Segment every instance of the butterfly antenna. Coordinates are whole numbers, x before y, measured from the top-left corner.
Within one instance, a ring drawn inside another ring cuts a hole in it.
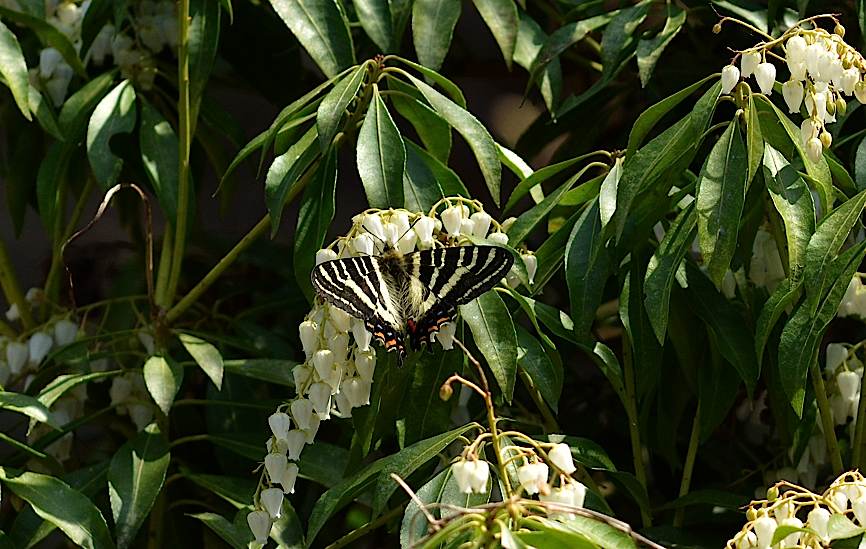
[[[409,228],[402,234],[400,236],[397,240],[398,243],[411,231],[413,230],[414,226],[421,218],[421,216],[417,218],[411,223]]]

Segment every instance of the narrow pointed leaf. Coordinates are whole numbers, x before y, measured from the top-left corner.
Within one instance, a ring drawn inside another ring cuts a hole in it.
[[[510,71],[515,49],[519,24],[517,7],[513,0],[473,0],[475,6],[484,21],[493,34],[502,54],[507,67]]]
[[[316,143],[317,135],[315,126],[313,126],[283,154],[275,158],[268,171],[265,183],[265,199],[271,219],[271,237],[277,234],[283,209],[289,196],[294,196],[298,193],[297,183],[319,152],[319,148]]]
[[[141,122],[139,134],[142,162],[165,215],[169,219],[175,219],[177,210],[178,176],[178,139],[170,123],[153,107],[146,101],[142,101]]]
[[[517,370],[517,339],[512,319],[505,304],[496,292],[487,292],[474,301],[460,307],[461,316],[469,327],[475,342],[493,374],[507,402],[511,402]]]
[[[136,123],[135,94],[131,81],[124,80],[103,98],[95,108],[89,122],[87,132],[87,155],[96,180],[105,191],[116,183],[123,166],[123,159],[112,152],[110,145],[110,141],[115,135],[132,132]]]
[[[530,70],[535,59],[549,37],[532,18],[524,12],[520,10],[518,32],[513,56],[514,62],[528,71]],[[559,103],[562,84],[562,72],[559,59],[554,59],[545,65],[536,81],[548,111],[553,112]]]
[[[20,111],[27,120],[31,120],[31,114],[29,96],[30,85],[26,63],[17,38],[13,32],[0,20],[0,74],[9,88]]]
[[[366,33],[379,49],[381,53],[393,53],[395,46],[393,20],[388,0],[354,0],[353,4],[355,8],[360,23]]]
[[[330,147],[334,137],[338,133],[340,123],[348,107],[356,97],[367,73],[365,64],[355,68],[350,74],[339,80],[323,99],[318,108],[316,119],[319,140],[323,153]]]
[[[183,378],[183,367],[162,356],[151,356],[144,365],[143,372],[145,384],[154,401],[165,414],[169,413],[175,397],[180,388]]]
[[[461,0],[414,0],[412,7],[412,27],[413,41],[417,57],[421,65],[437,71],[440,68],[449,50],[455,25],[461,14]]]
[[[0,409],[23,414],[38,422],[47,424],[56,429],[60,429],[61,427],[54,418],[46,405],[36,398],[31,396],[19,393],[0,391]]]
[[[403,93],[391,96],[392,105],[400,115],[411,123],[428,152],[446,165],[450,155],[452,141],[451,126],[426,104],[418,90],[400,80],[394,79],[389,82],[389,89]]]
[[[646,87],[657,63],[665,49],[680,31],[686,20],[686,11],[672,4],[667,5],[668,12],[664,27],[656,36],[648,39],[641,39],[638,43],[636,52],[638,69],[642,87]]]
[[[211,344],[199,338],[189,334],[181,333],[178,337],[183,346],[216,387],[219,391],[221,389],[223,376],[224,365],[222,357],[219,351]]]
[[[327,77],[334,76],[344,69],[354,64],[354,49],[347,22],[335,0],[269,0],[273,8]]]
[[[406,159],[405,145],[401,136],[377,89],[374,88],[373,98],[359,133],[356,152],[358,171],[363,184],[369,205],[375,208],[399,208],[403,206],[403,175]]]
[[[316,173],[305,189],[301,199],[294,245],[293,266],[298,284],[310,299],[313,295],[310,279],[310,273],[314,266],[316,253],[322,247],[335,211],[335,197],[337,177],[337,151],[333,149],[327,152]]]
[[[600,304],[605,283],[609,275],[610,263],[610,254],[601,235],[602,230],[599,215],[598,201],[594,200],[583,212],[572,228],[565,246],[565,275],[570,297],[571,313],[574,324],[574,334],[579,342],[589,345],[592,339],[590,332],[597,309]]]

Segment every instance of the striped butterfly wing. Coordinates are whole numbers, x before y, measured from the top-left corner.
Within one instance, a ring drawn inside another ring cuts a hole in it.
[[[418,349],[423,342],[428,341],[445,324],[453,321],[457,313],[457,306],[470,302],[495,286],[510,270],[514,261],[512,254],[505,248],[493,246],[460,246],[427,250],[411,254],[407,260],[407,270],[410,275],[418,280],[429,292],[420,307],[418,322],[410,328],[413,348]]]
[[[402,319],[400,314],[394,310],[394,300],[387,282],[383,276],[380,267],[381,258],[373,256],[360,256],[328,261],[316,266],[311,275],[313,287],[327,302],[354,317],[363,320],[368,330],[385,346],[387,351],[397,350],[401,359],[406,354],[402,333]]]

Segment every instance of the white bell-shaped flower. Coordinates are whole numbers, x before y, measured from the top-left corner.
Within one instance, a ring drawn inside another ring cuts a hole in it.
[[[73,342],[78,334],[78,325],[70,320],[68,319],[62,319],[55,324],[54,329],[54,340],[58,346],[64,346]]]
[[[280,439],[285,439],[287,434],[291,427],[291,419],[289,415],[283,412],[276,412],[270,416],[269,415],[268,422],[269,426],[275,438]]]
[[[357,319],[353,319],[351,325],[351,329],[354,340],[359,350],[364,351],[369,350],[372,339],[372,335],[368,330],[363,320]]]
[[[802,82],[807,79],[807,70],[806,63],[802,62],[794,64],[788,62],[788,68],[791,75],[791,80]]]
[[[844,70],[840,79],[839,87],[844,94],[848,95],[852,95],[858,82],[860,81],[860,72],[855,66]]]
[[[830,498],[836,508],[844,513],[848,508],[849,500],[847,494],[843,490],[837,489],[830,494]]]
[[[353,377],[345,382],[342,387],[342,392],[344,392],[348,401],[352,407],[358,407],[368,405],[371,391],[371,384],[358,377]]]
[[[801,82],[793,80],[790,80],[782,84],[782,92],[784,100],[790,113],[798,113],[804,97],[804,89]]]
[[[814,43],[807,46],[804,53],[806,67],[809,75],[815,80],[819,80],[820,73],[819,69],[822,57],[826,51],[820,43]]]
[[[860,80],[855,84],[854,89],[854,95],[857,100],[862,104],[866,104],[866,81]]]
[[[860,377],[855,373],[851,371],[842,371],[837,375],[836,380],[841,396],[847,400],[850,400],[857,392],[860,388]]]
[[[462,459],[452,464],[451,468],[451,472],[456,482],[461,493],[468,494],[472,493],[472,486],[470,479],[474,467],[471,461]]]
[[[440,327],[439,331],[435,333],[435,338],[445,350],[449,350],[453,349],[453,343],[456,332],[457,324],[454,322],[449,322],[444,324]]]
[[[825,370],[827,373],[831,373],[835,372],[837,368],[845,362],[848,356],[848,349],[844,344],[836,343],[831,343],[827,345],[826,352],[826,361]],[[856,277],[855,280],[860,281]]]
[[[338,258],[337,253],[331,249],[327,248],[325,249],[321,249],[316,252],[315,259],[315,265],[317,266],[325,262],[334,260]]]
[[[743,78],[747,78],[755,72],[761,60],[761,55],[757,52],[747,52],[742,55],[741,60],[740,72]]]
[[[286,441],[288,460],[297,461],[306,443],[306,436],[303,430],[295,429],[289,432],[287,436]]]
[[[283,490],[284,494],[289,494],[294,493],[294,488],[297,478],[299,469],[297,464],[293,463],[289,463],[286,467],[283,475],[279,482]]]
[[[21,342],[11,341],[6,344],[6,362],[12,375],[17,375],[21,373],[29,358],[29,346]]]
[[[575,471],[576,467],[574,464],[570,447],[564,443],[558,443],[548,452],[548,456],[551,462],[560,470],[564,473],[569,475]]]
[[[844,425],[847,420],[850,408],[850,402],[839,394],[834,394],[829,398],[831,412],[835,425]]]
[[[773,63],[765,62],[758,65],[755,70],[755,78],[762,93],[768,96],[771,95],[775,81],[776,69]]]
[[[820,129],[820,126],[816,120],[812,118],[805,118],[801,124],[800,131],[801,142],[804,146],[812,137],[817,137]]]
[[[734,65],[726,65],[721,72],[721,83],[722,87],[721,94],[729,94],[734,88],[739,81],[740,77],[740,70]]]
[[[322,382],[312,383],[309,389],[309,398],[313,405],[313,408],[320,419],[328,419],[330,416],[331,392],[331,387],[327,384]]]
[[[822,507],[816,506],[807,514],[807,526],[816,532],[822,540],[826,539],[828,535],[828,524],[830,516],[830,512],[826,509]]]
[[[320,349],[313,354],[312,361],[313,365],[320,379],[325,380],[330,378],[335,362],[335,354],[329,349]]]
[[[110,402],[113,407],[123,403],[129,399],[132,393],[133,387],[131,380],[126,375],[112,378],[112,383],[109,389]]]
[[[446,208],[440,216],[446,232],[452,236],[459,236],[460,234],[463,218],[463,209],[460,205]]]
[[[362,223],[362,227],[375,237],[376,240],[382,242],[386,241],[387,235],[381,216],[377,214],[369,214],[364,216]]]
[[[267,474],[272,483],[279,482],[283,477],[288,463],[286,455],[279,453],[269,453],[265,456],[264,463]]]
[[[473,225],[471,235],[478,237],[486,237],[491,224],[491,216],[482,210],[474,213],[469,217]]]
[[[304,320],[299,326],[299,335],[305,355],[308,359],[319,349],[319,326],[314,322],[310,320]]]
[[[155,352],[155,342],[154,338],[152,334],[148,332],[143,330],[139,330],[136,334],[137,338],[142,345],[145,349],[148,355],[153,355]]]
[[[497,232],[490,233],[487,237],[487,240],[496,244],[503,245],[508,245],[508,237],[506,233],[497,231]]]
[[[356,256],[365,256],[374,255],[375,249],[375,243],[370,234],[362,233],[353,238],[352,243],[352,247]]]
[[[328,342],[328,349],[332,352],[335,362],[344,362],[347,358],[348,354],[349,338],[348,331],[336,333]]]
[[[321,422],[321,418],[315,413],[311,415],[310,424],[308,428],[303,430],[305,437],[305,444],[312,444],[319,429]]]
[[[29,358],[31,363],[38,364],[47,356],[53,345],[53,338],[45,332],[39,331],[33,334],[28,341]]]
[[[833,74],[833,64],[836,59],[838,59],[836,55],[824,49],[819,55],[818,59],[816,80],[825,83],[830,82]]]
[[[370,349],[366,351],[356,351],[354,357],[354,364],[359,377],[363,380],[372,384],[376,362],[376,355],[374,350]]]
[[[299,392],[306,386],[312,374],[312,369],[306,364],[300,364],[291,369],[296,390]]]
[[[398,237],[402,236],[410,230],[409,213],[405,210],[396,210],[391,213],[389,220],[391,224],[397,228]]]
[[[784,538],[779,545],[780,548],[793,547],[797,546],[799,544],[802,532],[797,531],[791,534],[790,534]],[[799,519],[795,517],[790,517],[778,523],[781,526],[786,526],[794,528],[803,528],[803,522]]]
[[[396,246],[399,252],[405,254],[410,253],[414,251],[418,239],[416,233],[410,229],[408,232],[403,233]]]
[[[823,145],[819,138],[811,138],[806,144],[805,150],[807,158],[808,158],[814,162],[818,162],[821,158],[823,154]]]
[[[524,464],[518,468],[517,474],[521,486],[528,495],[535,494],[542,491],[543,487],[547,484],[549,468],[546,464],[540,462]]]
[[[861,526],[866,524],[866,500],[860,500],[852,502],[852,507],[854,515],[858,522]]]
[[[535,275],[537,273],[538,263],[537,257],[533,254],[521,254],[521,257],[524,263],[527,273],[528,280],[530,284],[533,284]]]
[[[474,228],[474,224],[472,220],[465,216],[461,221],[461,225],[459,233],[463,235],[470,236],[473,234]]]
[[[757,538],[756,534],[752,530],[744,532],[741,532],[736,535],[734,539],[735,541],[735,549],[758,549]]]
[[[804,38],[798,34],[788,39],[785,44],[786,59],[791,63],[803,63],[806,59],[806,50],[807,44]]]
[[[334,396],[334,400],[339,416],[345,419],[352,417],[352,407],[351,403],[346,395],[344,387],[341,391]]]
[[[398,242],[402,234],[397,226],[391,223],[384,223],[385,236],[386,234],[385,240],[386,244],[391,248],[397,248]]]
[[[282,505],[284,497],[284,493],[282,489],[278,488],[269,488],[261,491],[260,496],[261,503],[272,519],[279,519],[282,512]]]
[[[39,59],[39,73],[42,79],[45,80],[49,79],[54,73],[57,67],[64,62],[62,55],[58,50],[52,47],[41,49]]]
[[[753,524],[753,528],[757,537],[759,547],[770,547],[773,537],[778,525],[774,519],[765,514],[756,519]]]
[[[17,305],[13,303],[7,310],[5,313],[5,315],[8,321],[13,322],[20,318],[20,312]]]
[[[421,247],[426,249],[432,247],[434,242],[433,233],[436,223],[436,219],[426,216],[421,216],[415,223],[413,229],[418,239],[418,241]]]
[[[544,502],[551,503],[577,508],[582,508],[584,503],[586,492],[586,486],[579,482],[575,481],[570,481],[557,488],[552,489],[549,494],[540,494],[539,499]],[[555,518],[565,519],[566,520],[574,516],[574,513],[553,511],[551,515]]]
[[[508,287],[512,289],[515,289],[520,286],[521,282],[520,278],[517,273],[516,269],[513,267],[507,274],[505,278],[505,282]]]
[[[256,543],[263,544],[267,542],[272,525],[272,519],[268,512],[263,510],[257,510],[250,512],[247,516],[247,521]]]
[[[472,491],[476,493],[483,493],[486,491],[490,474],[489,462],[482,460],[474,460],[472,468],[471,468],[469,480]]]
[[[796,509],[792,501],[788,500],[781,503],[773,510],[773,515],[777,522],[780,523],[785,520],[795,515]]]
[[[310,418],[313,413],[313,403],[309,400],[302,397],[293,401],[290,406],[291,414],[295,424],[300,429],[305,429],[310,427]]]

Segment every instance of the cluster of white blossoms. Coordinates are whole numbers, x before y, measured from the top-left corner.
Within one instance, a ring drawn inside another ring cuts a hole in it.
[[[846,290],[837,312],[837,316],[842,317],[855,317],[866,321],[866,288],[862,283],[860,273],[855,273]]]
[[[99,32],[86,52],[80,52],[83,45],[81,33],[83,21],[92,1],[79,2],[68,0],[45,0],[46,21],[67,37],[86,65],[91,61],[99,67],[110,55],[124,78],[132,78],[141,89],[151,89],[157,71],[154,56],[167,47],[176,49],[178,32],[175,2],[168,0],[144,0],[135,3],[128,31],[117,31],[112,23],[106,24]],[[55,106],[61,105],[65,99],[74,71],[55,47],[47,47],[40,50],[38,67],[32,68],[29,73],[31,84],[45,92]],[[15,10],[19,8],[6,0],[0,3]]]
[[[851,419],[850,428],[854,428],[860,397],[860,392],[863,373],[863,365],[855,353],[858,348],[840,343],[832,343],[827,345],[826,354],[825,379],[827,379],[827,390],[834,422],[835,425],[844,425]]]
[[[272,436],[268,439],[262,487],[256,498],[256,509],[248,515],[248,523],[258,542],[264,544],[274,520],[279,518],[283,495],[292,493],[298,472],[297,462],[305,445],[313,443],[321,421],[334,417],[351,418],[352,409],[369,404],[377,357],[370,333],[361,319],[354,318],[337,308],[318,300],[299,327],[299,335],[306,360],[292,370],[297,397],[279,408],[268,418]],[[455,197],[442,200],[426,214],[400,209],[380,210],[372,209],[355,216],[350,231],[316,253],[316,264],[340,258],[382,254],[386,247],[404,254],[439,247],[474,244],[483,239],[493,244],[505,245],[509,243],[505,231],[514,219],[501,224],[492,219],[477,201]],[[448,322],[434,337],[444,350],[452,349],[457,324]],[[530,283],[538,266],[534,255],[526,252],[522,256]],[[513,268],[504,281],[515,288],[521,282]]]
[[[831,541],[848,532],[856,531],[866,525],[866,479],[857,471],[846,473],[837,478],[823,494],[815,494],[805,488],[785,482],[779,482],[767,491],[767,499],[752,502],[747,511],[748,522],[726,545],[726,549],[763,549],[792,547],[821,549],[830,546]],[[777,532],[783,526],[785,530]]]
[[[789,30],[777,39],[762,43],[740,53],[740,67],[729,65],[722,70],[722,92],[726,94],[732,91],[741,78],[754,77],[762,94],[771,95],[776,79],[776,66],[767,60],[769,56],[775,56],[784,61],[790,76],[781,86],[783,98],[790,113],[798,113],[804,105],[807,115],[800,127],[801,145],[809,159],[816,161],[821,158],[824,148],[830,148],[832,137],[824,125],[836,121],[836,113],[844,114],[847,104],[844,96],[854,96],[860,103],[866,103],[866,61],[860,53],[844,41],[845,30],[837,21],[833,34],[817,26],[803,29],[804,22]],[[783,46],[784,59],[771,51],[778,46]]]

